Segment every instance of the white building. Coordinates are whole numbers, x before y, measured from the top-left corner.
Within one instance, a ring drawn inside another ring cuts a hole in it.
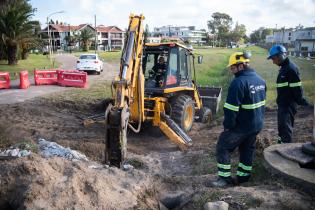
[[[196,31],[195,26],[173,26],[169,25],[169,26],[156,27],[152,33],[151,32],[152,36],[169,37],[178,37],[182,39],[183,41],[187,41],[191,43],[198,44],[202,44],[206,43],[207,33],[206,31],[202,30],[197,30]]]
[[[123,31],[119,28],[116,26],[107,26],[101,25],[97,27],[96,26],[97,32],[98,48],[101,50],[107,50],[122,49],[124,44],[124,31]]]
[[[278,30],[273,32],[273,35],[267,35],[266,38],[266,43],[275,43],[289,45],[293,44],[294,40],[294,30],[292,29],[280,29]]]
[[[315,52],[315,27],[311,27],[302,29],[296,31],[294,35],[294,41],[295,51],[304,52]]]

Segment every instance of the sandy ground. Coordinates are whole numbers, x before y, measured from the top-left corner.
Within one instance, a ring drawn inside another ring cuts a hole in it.
[[[26,142],[33,145],[36,152],[36,142],[40,137],[83,152],[92,161],[86,162],[73,162],[60,158],[45,159],[36,154],[23,158],[7,161],[0,161],[0,209],[129,209],[161,209],[162,203],[172,209],[181,206],[177,209],[203,209],[203,205],[208,201],[224,200],[230,204],[230,209],[314,209],[315,202],[314,195],[305,194],[302,189],[278,177],[270,175],[262,166],[262,149],[273,143],[277,133],[276,118],[276,110],[267,110],[264,131],[257,137],[257,151],[252,180],[245,185],[223,189],[206,188],[204,183],[216,177],[215,145],[222,128],[222,119],[218,119],[209,126],[196,123],[189,134],[193,140],[194,144],[188,151],[182,152],[164,136],[153,135],[152,128],[138,134],[128,133],[128,163],[134,166],[134,170],[124,171],[102,165],[104,155],[104,134],[103,125],[97,123],[85,128],[82,123],[82,117],[104,112],[103,101],[93,104],[87,101],[78,104],[52,97],[38,98],[20,103],[0,105],[0,146],[4,147],[21,142]],[[313,109],[300,107],[296,119],[296,124],[294,132],[294,142],[304,142],[310,140],[312,136],[312,125]],[[108,66],[108,75],[116,76],[117,66]],[[233,165],[237,164],[237,154],[233,154]],[[102,79],[103,75],[96,77],[95,82]]]

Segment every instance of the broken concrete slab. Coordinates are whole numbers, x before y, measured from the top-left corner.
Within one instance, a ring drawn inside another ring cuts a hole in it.
[[[283,177],[291,181],[293,186],[294,185],[304,190],[315,194],[315,169],[311,169],[303,168],[301,166],[298,162],[291,160],[279,154],[278,150],[282,147],[295,147],[300,148],[301,144],[295,143],[290,144],[283,144],[273,145],[269,147],[264,150],[264,160],[265,160],[264,164],[267,170],[268,170],[273,174],[279,174]]]
[[[229,204],[223,201],[218,201],[214,202],[209,202],[204,205],[204,210],[228,210],[229,208]]]
[[[311,156],[302,152],[302,145],[303,147],[304,143],[297,143],[291,144],[291,143],[289,144],[282,144],[278,146],[277,147],[276,151],[280,153],[279,154],[286,158],[290,160],[292,160],[301,164],[306,164],[315,160],[315,156]]]

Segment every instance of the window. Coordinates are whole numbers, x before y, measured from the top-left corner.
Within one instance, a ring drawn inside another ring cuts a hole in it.
[[[96,59],[96,55],[81,55],[79,59],[91,59],[95,60]]]
[[[149,71],[153,68],[154,64],[154,60],[155,60],[154,54],[148,54],[146,57],[146,62],[144,63],[145,65],[145,69],[144,67],[145,73],[144,71],[145,75],[144,74],[145,78],[148,78],[149,76]]]
[[[101,36],[103,38],[108,38],[108,33],[102,33]]]
[[[178,59],[177,50],[176,48],[172,48],[170,51],[169,60],[169,69],[167,75],[166,82],[166,86],[170,86],[178,84],[177,83],[177,79],[178,71],[177,73],[178,65]]]
[[[180,77],[181,81],[187,81],[188,79],[188,67],[187,58],[186,51],[184,49],[180,49],[179,53],[180,59]]]
[[[171,75],[176,76],[177,74],[177,60],[178,62],[177,56],[177,52],[176,48],[172,48],[170,51],[169,62],[169,70],[168,75]]]

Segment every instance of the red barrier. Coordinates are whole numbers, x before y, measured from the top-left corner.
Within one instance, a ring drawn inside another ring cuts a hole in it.
[[[64,79],[62,78],[63,72],[72,73],[80,73],[80,71],[76,70],[59,70],[57,71],[58,77],[58,81],[57,79],[58,85],[61,85],[60,82],[61,81]]]
[[[68,86],[86,88],[87,86],[87,73],[85,72],[80,72],[75,70],[73,71],[59,71],[58,76],[58,84],[61,86]]]
[[[34,74],[35,85],[57,85],[58,83],[58,71],[60,70],[36,70],[35,69]]]
[[[5,89],[9,89],[10,87],[10,77],[9,72],[0,72],[0,90],[1,88]]]
[[[20,74],[20,89],[28,89],[26,88],[30,87],[30,82],[28,76],[28,71],[21,71]]]

